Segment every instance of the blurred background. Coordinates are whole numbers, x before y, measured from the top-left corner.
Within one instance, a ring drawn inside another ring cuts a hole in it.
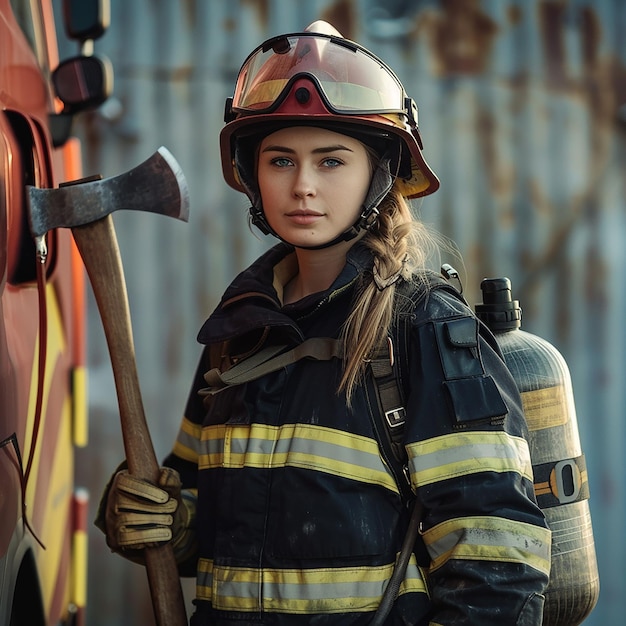
[[[426,158],[441,180],[441,190],[414,206],[423,220],[456,242],[464,259],[461,275],[470,304],[481,302],[480,281],[485,277],[508,276],[523,309],[523,329],[547,339],[565,356],[571,371],[581,438],[590,478],[591,506],[601,584],[600,600],[585,625],[621,624],[626,610],[623,564],[626,560],[625,519],[625,294],[623,277],[626,199],[626,4],[621,0],[331,0],[111,0],[111,25],[106,35],[96,42],[96,53],[110,57],[115,73],[114,95],[96,112],[79,116],[73,128],[84,144],[85,173],[112,176],[136,166],[163,145],[173,153],[185,172],[192,200],[189,225],[154,215],[114,214],[126,273],[142,390],[157,456],[163,458],[174,441],[199,350],[195,335],[231,278],[272,243],[248,230],[246,197],[229,189],[222,178],[218,143],[225,98],[232,94],[236,74],[247,53],[269,36],[301,30],[315,19],[327,19],[347,37],[357,41],[391,64],[417,105]],[[124,456],[111,369],[96,307],[89,291],[90,442],[79,454],[77,483],[91,490],[91,519],[104,484]],[[154,623],[144,569],[111,554],[98,530],[91,532],[87,623],[91,626]],[[59,33],[62,59],[78,53],[76,46]],[[192,598],[193,582],[184,587]]]

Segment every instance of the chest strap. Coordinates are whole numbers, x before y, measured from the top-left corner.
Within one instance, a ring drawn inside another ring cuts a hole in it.
[[[343,349],[342,342],[336,339],[324,337],[314,337],[304,341],[294,348],[287,350],[285,345],[275,345],[266,347],[223,372],[218,368],[213,368],[204,374],[204,378],[210,387],[200,390],[200,396],[214,395],[227,388],[255,380],[269,373],[283,368],[303,358],[311,358],[317,360],[326,360],[343,357]]]

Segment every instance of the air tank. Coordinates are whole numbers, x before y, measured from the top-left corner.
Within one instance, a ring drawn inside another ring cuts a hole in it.
[[[596,604],[599,593],[599,579],[589,506],[589,483],[579,435],[570,374],[563,356],[547,341],[521,329],[521,310],[518,301],[512,299],[511,284],[508,278],[483,279],[481,286],[483,303],[475,306],[476,314],[494,334],[520,392],[529,432],[529,445],[533,467],[535,494],[552,532],[552,555],[550,580],[546,595],[543,626],[577,626],[587,617]]]

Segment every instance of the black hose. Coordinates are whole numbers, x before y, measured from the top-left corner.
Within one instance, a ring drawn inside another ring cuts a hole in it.
[[[398,594],[401,583],[404,579],[407,567],[417,539],[419,525],[422,512],[422,507],[420,502],[416,497],[406,533],[402,546],[401,551],[378,608],[368,626],[382,626],[392,608]]]

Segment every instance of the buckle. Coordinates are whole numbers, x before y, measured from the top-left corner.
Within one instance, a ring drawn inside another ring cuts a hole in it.
[[[396,408],[386,411],[384,415],[389,427],[393,429],[403,426],[406,420],[406,412],[404,407],[401,406]]]

